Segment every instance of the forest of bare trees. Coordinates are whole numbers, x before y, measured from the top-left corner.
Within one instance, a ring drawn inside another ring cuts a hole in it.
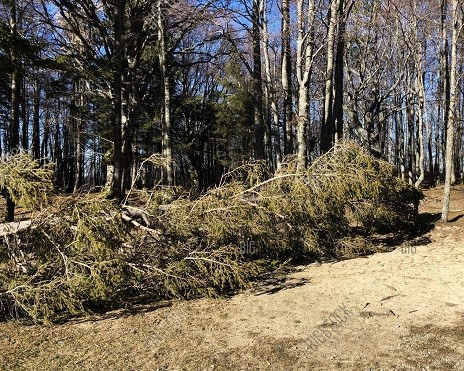
[[[251,159],[264,161],[271,171],[279,168],[285,156],[295,155],[301,170],[340,139],[352,137],[376,157],[385,159],[394,165],[398,176],[416,186],[445,182],[448,193],[450,184],[462,178],[464,93],[462,76],[464,61],[461,55],[463,6],[462,0],[397,1],[393,0],[235,0],[122,0],[1,0],[0,13],[0,155],[6,155],[19,148],[30,151],[41,164],[54,163],[54,186],[63,193],[107,189],[111,196],[121,200],[131,187],[152,187],[157,184],[178,185],[202,191],[218,183],[225,171]],[[444,220],[450,196],[444,202]],[[145,161],[155,156],[157,161]]]

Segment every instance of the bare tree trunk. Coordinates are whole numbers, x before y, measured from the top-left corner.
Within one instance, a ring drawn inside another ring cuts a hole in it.
[[[425,167],[424,160],[425,162],[424,149],[424,135],[423,130],[424,122],[425,100],[425,89],[422,72],[423,71],[419,70],[417,72],[416,82],[418,91],[418,105],[419,105],[417,114],[418,116],[418,158],[419,176],[414,184],[417,189],[424,179],[425,175]]]
[[[406,163],[405,138],[404,124],[403,119],[404,116],[402,108],[397,112],[396,123],[397,127],[396,130],[396,134],[398,146],[397,148],[398,152],[399,162],[399,166],[402,180],[406,182]],[[398,96],[398,106],[402,102]]]
[[[38,160],[40,157],[40,88],[37,76],[34,80],[33,95],[33,113],[32,136],[32,151],[34,158]]]
[[[418,113],[417,111],[418,119],[418,156],[417,156],[419,172],[419,176],[414,184],[417,189],[425,178],[425,167],[424,160],[425,162],[424,150],[424,136],[423,132],[424,120],[425,98],[426,100],[425,92],[424,77],[423,79],[422,45],[419,39],[419,32],[417,24],[416,0],[415,0],[413,6],[414,6],[413,15],[413,25],[415,32],[415,38],[414,57],[416,68],[415,89],[418,95]]]
[[[333,82],[334,60],[334,52],[335,34],[337,19],[337,14],[339,2],[341,0],[331,0],[329,12],[329,25],[327,37],[327,57],[325,79],[324,110],[323,121],[321,127],[321,152],[326,152],[331,148],[332,142],[332,138],[334,131],[333,110]]]
[[[29,122],[27,102],[27,96],[26,91],[27,93],[26,84],[26,79],[22,78],[22,87],[23,95],[21,101],[22,126],[21,141],[21,145],[24,150],[28,150],[29,148]]]
[[[14,68],[11,79],[11,104],[8,149],[9,154],[13,154],[15,150],[17,150],[19,146],[19,132],[20,110],[19,108],[20,100],[21,78],[18,65],[18,60],[15,46],[12,46],[11,59],[14,65]],[[16,6],[16,2],[14,0],[11,7],[10,24],[10,29],[13,39],[18,38]],[[7,200],[7,211],[5,219],[8,223],[14,220],[15,204],[10,194],[7,192],[6,202]]]
[[[123,161],[122,154],[122,87],[123,59],[125,54],[123,51],[123,42],[122,38],[123,32],[123,20],[126,1],[123,0],[115,2],[114,27],[114,36],[115,40],[114,57],[114,79],[113,83],[114,93],[114,120],[113,135],[114,147],[113,160],[114,166],[112,190],[112,194],[111,196],[119,200],[123,197],[122,188]]]
[[[254,147],[255,159],[260,160],[265,160],[265,151],[264,142],[265,130],[263,116],[263,99],[262,78],[261,74],[262,70],[261,53],[261,34],[260,30],[261,24],[261,13],[260,0],[253,0],[252,21],[252,33],[253,55],[253,73],[252,80],[253,78],[254,120]]]
[[[13,150],[19,149],[20,139],[19,132],[20,124],[20,104],[21,82],[21,76],[16,65],[12,74],[11,81],[11,101],[10,122],[10,126],[8,135],[9,149],[10,154]]]
[[[55,120],[54,141],[53,139],[54,145],[54,156],[53,161],[56,165],[55,164],[56,170],[56,177],[55,184],[59,186],[62,184],[62,176],[63,172],[62,159],[62,145],[60,141],[60,125],[59,114],[58,110],[55,110]]]
[[[297,44],[296,71],[298,86],[298,110],[297,133],[297,166],[299,170],[303,170],[306,166],[307,162],[307,138],[308,125],[309,85],[313,61],[313,50],[314,46],[313,35],[313,27],[315,11],[315,4],[314,0],[309,0],[308,4],[308,8],[305,12],[305,0],[297,0],[297,11],[298,35]],[[305,22],[307,25],[307,30],[305,30]]]
[[[450,95],[447,133],[446,134],[446,148],[445,171],[445,182],[443,207],[441,219],[444,223],[448,221],[452,172],[453,170],[453,156],[454,134],[454,126],[456,118],[456,107],[457,83],[456,79],[457,57],[457,44],[462,24],[461,15],[459,13],[458,0],[452,0],[452,25],[453,23],[452,36],[450,74]]]
[[[83,161],[84,161],[82,137],[83,125],[83,116],[85,85],[85,81],[81,79],[78,79],[75,84],[76,84],[74,93],[74,97],[76,109],[75,128],[75,147],[76,151],[75,156],[75,165],[74,172],[75,170],[73,193],[76,194],[82,186],[83,178]]]
[[[282,76],[283,100],[283,117],[284,139],[284,154],[293,154],[293,141],[292,118],[292,80],[291,76],[292,72],[290,40],[290,12],[289,8],[290,0],[282,0],[282,68],[281,72]]]
[[[164,181],[167,185],[174,185],[173,172],[172,145],[172,138],[171,103],[170,82],[167,57],[168,57],[166,42],[167,44],[166,28],[163,11],[163,4],[161,0],[158,0],[157,8],[158,18],[159,57],[161,67],[163,86],[164,118],[162,128],[162,148],[163,156],[165,160]]]
[[[441,43],[440,58],[441,86],[443,97],[443,131],[441,143],[441,157],[445,163],[446,151],[446,141],[450,104],[450,72],[448,55],[449,53],[449,48],[447,24],[447,19],[448,0],[441,0]]]
[[[426,128],[427,148],[428,160],[429,160],[428,164],[428,168],[429,176],[432,176],[434,170],[433,165],[434,165],[433,160],[433,147],[432,142],[433,120],[433,116],[429,125],[428,115],[426,107],[425,107],[424,111],[425,115]],[[425,81],[425,71],[423,74],[423,81]]]
[[[408,182],[411,186],[415,183],[416,175],[416,162],[415,137],[415,122],[414,101],[414,97],[411,91],[408,95],[406,99],[408,104],[407,115],[408,137]]]
[[[131,87],[130,88],[131,82],[130,81],[131,77],[129,71],[133,69],[133,66],[128,66],[128,57],[124,62],[124,72],[122,79],[122,150],[124,167],[122,185],[124,194],[132,188],[131,165],[133,161],[132,140],[132,125],[130,115],[130,108],[133,101],[130,93]]]
[[[278,106],[276,96],[275,87],[273,81],[274,79],[271,72],[271,66],[269,52],[269,35],[268,31],[267,6],[266,0],[264,0],[263,3],[262,38],[263,40],[265,72],[266,80],[265,87],[266,99],[271,110],[272,116],[272,121],[268,119],[269,123],[268,128],[266,142],[268,146],[268,155],[269,163],[273,169],[274,168],[273,144],[272,137],[274,136],[275,140],[276,165],[279,169],[282,159],[280,144],[279,117]],[[272,122],[274,124],[275,136],[273,133]]]
[[[82,137],[81,133],[82,129],[82,117],[79,117],[76,119],[75,146],[76,151],[75,156],[75,165],[74,172],[75,170],[74,182],[73,193],[76,194],[79,190],[82,185],[83,173],[83,160],[82,141]]]
[[[343,138],[344,127],[343,116],[344,90],[344,63],[345,43],[346,21],[353,5],[355,4],[353,0],[345,10],[344,0],[339,0],[339,24],[337,46],[335,60],[334,85],[333,119],[335,120],[335,142],[339,139]]]

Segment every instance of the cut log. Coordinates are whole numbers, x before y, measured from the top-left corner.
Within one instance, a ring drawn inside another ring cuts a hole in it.
[[[29,219],[27,220],[16,222],[4,223],[0,224],[0,237],[6,236],[10,235],[15,234],[20,231],[29,228],[31,225],[32,221],[33,220]]]

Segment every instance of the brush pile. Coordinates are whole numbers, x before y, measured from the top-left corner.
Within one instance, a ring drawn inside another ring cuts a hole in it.
[[[269,174],[264,163],[252,163],[237,168],[225,175],[220,185],[195,198],[179,189],[158,187],[152,190],[131,191],[131,202],[123,207],[98,196],[66,198],[33,220],[30,227],[0,240],[0,308],[10,315],[27,317],[40,322],[121,307],[141,298],[156,300],[175,297],[190,298],[206,295],[220,295],[245,288],[261,273],[291,259],[357,256],[365,251],[365,238],[360,238],[359,231],[365,236],[383,232],[405,233],[413,229],[417,214],[417,208],[423,194],[397,178],[390,164],[373,158],[354,142],[340,142],[329,152],[314,161],[305,172],[298,171],[294,160],[290,159],[275,174]]]

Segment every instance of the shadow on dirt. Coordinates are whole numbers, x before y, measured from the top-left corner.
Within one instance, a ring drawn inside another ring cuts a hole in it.
[[[165,300],[161,301],[155,302],[154,303],[152,298],[151,300],[141,300],[138,302],[125,307],[126,308],[117,309],[110,311],[103,311],[100,313],[96,312],[95,314],[90,315],[86,317],[78,317],[70,319],[68,318],[64,319],[61,321],[55,321],[55,324],[62,324],[71,323],[75,324],[79,323],[96,322],[104,320],[113,319],[125,318],[135,316],[140,314],[152,312],[162,308],[169,307],[173,305],[174,301]]]
[[[441,215],[440,213],[436,213],[424,212],[419,214],[418,219],[417,225],[418,227],[417,232],[417,236],[423,235],[433,230],[435,226],[436,223],[440,221]]]
[[[464,214],[460,214],[462,215],[459,215],[449,220],[449,222],[452,222],[453,223],[458,221],[464,217]]]
[[[271,295],[283,290],[291,289],[303,286],[311,281],[307,278],[302,278],[298,280],[292,279],[289,280],[285,277],[281,277],[279,278],[271,278],[267,280],[261,282],[253,288],[253,292],[256,296],[265,295]]]

